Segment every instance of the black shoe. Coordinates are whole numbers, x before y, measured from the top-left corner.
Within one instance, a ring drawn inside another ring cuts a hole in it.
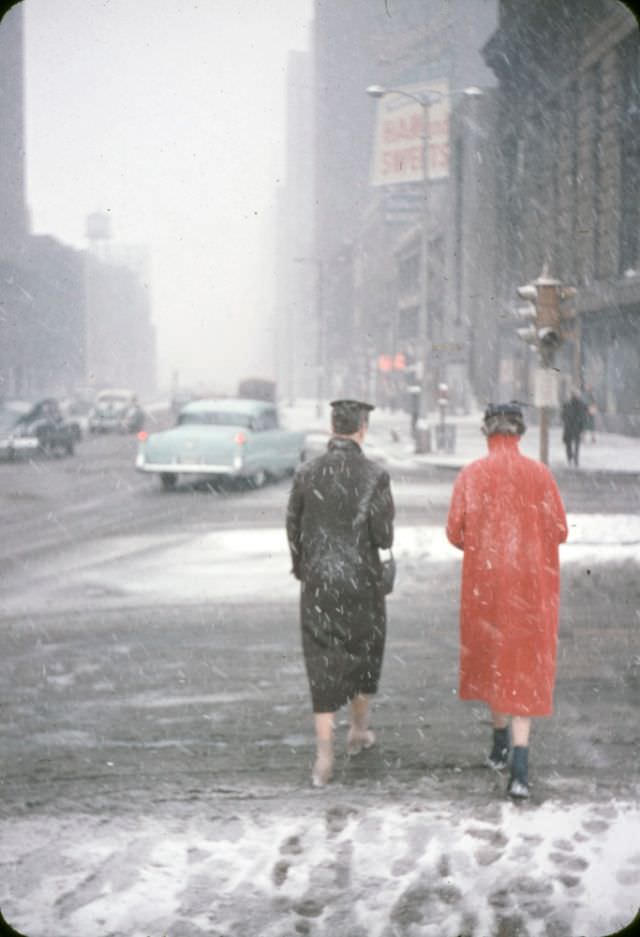
[[[509,748],[505,747],[498,749],[494,748],[485,761],[486,766],[496,771],[502,770],[508,766],[509,758]]]
[[[507,790],[507,794],[512,798],[518,800],[528,799],[529,795],[528,770],[528,747],[520,746],[514,746],[511,768],[511,775]]]
[[[514,777],[511,777],[507,789],[507,795],[516,800],[524,800],[530,797],[529,784]]]
[[[493,729],[493,746],[491,752],[485,762],[487,766],[493,770],[499,771],[505,768],[508,764],[510,751],[509,732],[508,728],[502,729]]]

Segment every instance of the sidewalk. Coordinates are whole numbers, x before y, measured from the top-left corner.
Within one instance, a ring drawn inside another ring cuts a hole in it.
[[[457,415],[446,418],[448,423],[456,426],[455,452],[433,451],[427,454],[416,454],[410,430],[410,417],[406,412],[377,409],[372,413],[370,428],[364,450],[373,458],[381,458],[390,464],[403,465],[429,465],[457,469],[487,453],[486,441],[481,431],[482,411],[467,415]],[[580,467],[576,469],[567,467],[561,426],[555,424],[550,428],[549,449],[549,465],[552,470],[566,470],[586,472],[640,473],[640,438],[601,432],[597,432],[597,443],[583,442],[580,451]],[[282,406],[281,410],[286,427],[293,429],[303,429],[321,436],[328,433],[330,406],[325,404],[322,417],[317,418],[315,401],[301,399],[294,407]],[[530,426],[521,441],[521,452],[532,458],[539,459],[539,427]],[[432,447],[435,443],[435,427],[440,421],[439,414],[431,413],[425,421],[431,430]]]

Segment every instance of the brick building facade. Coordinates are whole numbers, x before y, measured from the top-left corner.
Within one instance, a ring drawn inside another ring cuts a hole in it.
[[[421,183],[372,187],[370,175],[375,109],[364,93],[370,83],[400,89],[445,79],[452,90],[478,84],[485,93],[477,100],[451,99],[449,130],[449,174],[429,183],[427,376],[432,401],[439,381],[447,382],[456,408],[514,396],[533,403],[537,355],[516,337],[516,287],[537,278],[546,262],[552,275],[577,288],[576,316],[557,357],[563,396],[572,384],[593,388],[603,428],[640,432],[640,62],[638,23],[627,7],[616,0],[536,0],[456,0],[452,2],[400,0],[387,4],[317,0],[312,44],[315,171],[313,258],[323,272],[322,317],[327,336],[328,394],[371,394],[382,404],[394,396],[399,382],[376,367],[380,356],[405,351],[408,360],[417,359],[424,223],[420,209]]]
[[[552,275],[577,288],[577,315],[559,358],[563,396],[571,384],[593,388],[603,427],[640,432],[640,246],[638,233],[640,190],[640,38],[636,19],[623,4],[612,0],[592,0],[578,4],[557,4],[547,0],[534,4],[501,0],[499,28],[486,46],[484,55],[499,79],[496,214],[497,294],[504,310],[513,304],[516,286],[536,278],[546,260]],[[531,398],[535,355],[525,347],[519,348],[505,335],[501,352],[503,392]]]

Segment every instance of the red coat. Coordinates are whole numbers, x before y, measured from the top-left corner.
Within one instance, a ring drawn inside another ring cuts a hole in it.
[[[463,550],[460,622],[460,698],[485,701],[495,712],[525,716],[551,715],[555,679],[559,593],[558,545],[566,540],[568,532],[564,507],[554,478],[546,466],[520,454],[517,437],[496,435],[488,437],[489,454],[462,469],[454,486],[447,524],[447,537],[453,545]]]

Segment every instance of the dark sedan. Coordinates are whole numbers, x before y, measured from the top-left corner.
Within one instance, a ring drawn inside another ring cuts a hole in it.
[[[18,456],[38,454],[48,456],[62,454],[72,455],[74,451],[75,433],[70,423],[64,419],[57,401],[53,398],[46,398],[32,405],[19,401],[6,401],[0,405],[0,455],[10,459]]]

